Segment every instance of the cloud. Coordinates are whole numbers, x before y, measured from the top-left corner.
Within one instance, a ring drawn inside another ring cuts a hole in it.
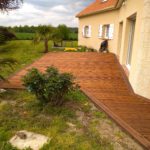
[[[75,15],[79,12],[90,3],[94,0],[54,0],[56,1],[50,0],[26,0],[23,5],[20,9],[11,11],[7,14],[0,13],[0,25],[6,26],[25,25],[32,25],[47,24],[51,24],[55,26],[59,25],[60,24],[65,24],[73,27],[78,25],[78,21],[75,17]]]
[[[67,8],[66,7],[62,5],[57,5],[59,6],[55,6],[51,8],[51,12],[52,11],[59,13],[67,13],[68,12],[69,13]]]

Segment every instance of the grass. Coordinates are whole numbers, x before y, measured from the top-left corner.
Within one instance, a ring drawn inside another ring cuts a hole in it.
[[[2,74],[6,77],[13,73],[14,72],[24,67],[43,55],[42,50],[43,52],[43,45],[41,42],[39,45],[35,45],[31,42],[33,41],[26,41],[22,40],[24,41],[11,41],[6,44],[2,46],[0,46],[0,54],[1,58],[13,58],[17,60],[18,62],[18,64],[14,66],[14,68],[13,70],[8,67],[5,67],[5,70],[2,71]],[[51,43],[48,44],[51,45]]]
[[[6,149],[13,150],[9,143],[7,143],[12,136],[19,130],[26,130],[34,132],[43,134],[51,138],[51,141],[40,150],[47,150],[51,149],[53,150],[57,149],[66,150],[74,149],[89,150],[100,150],[102,149],[109,150],[113,149],[113,145],[110,141],[106,139],[102,139],[97,133],[98,132],[91,129],[86,129],[84,125],[78,119],[76,115],[76,108],[84,112],[87,106],[85,103],[91,103],[87,99],[84,94],[79,91],[71,92],[67,95],[68,102],[62,107],[53,107],[49,105],[42,107],[38,102],[34,96],[29,93],[25,91],[15,91],[11,90],[1,96],[0,101],[0,150],[5,144]],[[76,127],[76,130],[75,130],[68,126],[67,122],[73,123]],[[74,106],[74,108],[69,106]]]
[[[17,60],[18,62],[18,64],[14,66],[14,68],[13,70],[8,67],[5,67],[1,74],[5,77],[7,77],[11,74],[19,70],[29,64],[43,55],[44,45],[42,42],[40,44],[36,45],[33,44],[31,40],[18,40],[14,41],[11,41],[6,44],[2,46],[0,46],[0,58],[13,58]],[[53,44],[52,41],[49,41],[49,51],[63,51],[63,49],[55,49],[51,48]],[[65,46],[71,46],[72,43],[70,42],[65,42],[68,44]],[[77,46],[77,42],[75,41],[74,40],[73,45]]]
[[[107,117],[105,113],[97,109],[88,99],[83,93],[78,90],[70,92],[66,97],[66,103],[61,107],[53,107],[49,105],[43,106],[39,103],[35,96],[26,91],[8,90],[7,92],[0,95],[0,150],[18,150],[12,147],[8,141],[16,132],[21,130],[25,130],[41,134],[47,136],[51,139],[50,142],[43,146],[42,150],[55,150],[59,149],[64,150],[75,150],[73,149],[82,150],[115,150],[115,145],[119,150],[119,148],[124,150],[129,149],[140,149],[137,145],[131,138],[126,135]],[[72,124],[73,126],[68,125]],[[131,141],[130,143],[127,141]]]
[[[23,33],[19,32],[14,34],[16,35],[16,36],[18,40],[32,40],[34,38],[35,34],[36,33]],[[71,33],[70,32],[69,39],[76,40],[78,39],[78,34],[76,33]]]
[[[36,33],[15,33],[16,36],[18,40],[32,40],[34,38],[35,34]]]

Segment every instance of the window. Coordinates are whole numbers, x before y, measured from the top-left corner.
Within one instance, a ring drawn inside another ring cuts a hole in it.
[[[89,26],[85,26],[84,30],[86,38],[89,34]]]
[[[109,31],[110,25],[104,25],[102,30],[103,30],[104,39],[105,38],[109,38]]]
[[[91,38],[91,25],[87,25],[83,27],[83,32],[82,30],[83,37],[89,38],[90,36]]]
[[[98,34],[99,38],[109,39],[113,39],[114,29],[114,24],[106,24],[104,25],[100,25],[99,28],[99,36]]]

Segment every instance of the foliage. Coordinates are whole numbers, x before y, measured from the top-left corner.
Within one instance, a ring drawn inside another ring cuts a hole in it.
[[[0,44],[4,44],[6,41],[11,40],[15,38],[16,38],[16,36],[6,28],[4,27],[0,27]]]
[[[54,46],[55,46],[59,45],[56,43],[61,42],[61,47],[63,45],[62,41],[63,43],[63,40],[68,40],[69,38],[70,32],[69,28],[65,25],[60,25],[54,30],[53,37],[52,38],[54,42]]]
[[[67,73],[60,73],[56,68],[52,67],[48,67],[46,71],[46,73],[42,73],[35,69],[30,70],[27,74],[23,79],[24,83],[24,86],[26,86],[28,90],[36,95],[37,99],[41,101],[43,103],[50,103],[54,106],[59,106],[63,104],[65,99],[64,98],[64,97],[69,91],[73,89],[74,84],[72,75]]]
[[[80,52],[96,52],[96,50],[90,47],[83,46],[79,46],[78,49]]]
[[[33,32],[17,32],[15,33],[17,40],[33,40],[35,36],[35,33]],[[68,38],[69,42],[72,41],[77,41],[78,39],[78,35],[79,34],[75,33],[70,32],[69,36],[69,40]],[[67,42],[66,40],[65,42]],[[55,31],[55,28],[54,29]]]
[[[4,59],[0,59],[0,72],[2,72],[2,70],[5,66],[9,66],[12,70],[13,68],[12,69],[13,65],[17,63],[18,62],[14,59],[10,58],[6,58]],[[4,80],[4,78],[0,73],[0,81],[3,80]]]
[[[1,27],[0,28],[0,45],[7,43],[5,42],[12,39],[16,37],[15,36],[13,33],[9,32],[7,28]],[[11,58],[3,58],[5,59],[0,58],[0,72],[3,72],[2,71],[2,70],[5,66],[9,66],[11,68],[13,67],[11,66],[17,62],[17,61]],[[4,80],[4,78],[2,74],[0,73],[0,79],[0,80]]]
[[[11,26],[7,28],[17,33],[36,33],[38,28],[38,26],[31,26],[25,25],[23,26],[19,25],[21,26],[17,26],[11,27]]]
[[[70,31],[68,27],[67,26],[62,24],[63,25],[59,25],[58,28],[58,32],[60,36],[61,39],[64,40],[68,40],[69,39],[69,35]]]
[[[22,4],[22,0],[0,0],[0,11],[6,11],[14,9],[17,9],[19,6],[21,2]]]
[[[45,48],[44,53],[47,53],[48,51],[48,42],[51,38],[52,40],[53,28],[53,27],[49,25],[50,26],[48,26],[42,25],[44,26],[39,26],[37,32],[33,41],[36,45],[37,44],[41,41],[44,41]]]
[[[69,35],[69,40],[73,41],[71,40],[75,41],[74,40],[78,41],[78,33],[74,32],[71,32]]]
[[[36,33],[39,26],[30,26],[26,25],[22,26],[21,25],[19,26],[15,26],[11,27],[11,26],[7,28],[17,33]],[[78,28],[76,27],[68,27],[70,31],[70,33],[72,33],[76,35],[78,34]]]

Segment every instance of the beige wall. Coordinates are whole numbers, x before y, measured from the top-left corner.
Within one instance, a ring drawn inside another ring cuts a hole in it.
[[[136,14],[136,22],[133,47],[132,55],[131,68],[129,72],[129,79],[136,93],[146,97],[150,99],[150,43],[150,22],[150,0],[145,0],[145,4],[143,0],[127,0],[125,4],[120,9],[113,11],[106,12],[99,14],[89,16],[85,17],[79,19],[79,45],[83,45],[94,48],[98,50],[100,45],[101,39],[98,38],[98,30],[99,24],[115,24],[114,37],[114,39],[109,41],[109,48],[111,52],[115,53],[120,56],[119,57],[120,62],[122,65],[126,65],[127,54],[130,24],[128,18],[135,14]],[[91,25],[92,27],[92,37],[90,38],[84,38],[82,35],[82,27],[85,25]],[[119,26],[120,22],[123,22],[122,30],[122,34],[121,36],[120,33]],[[122,41],[120,39],[122,35]],[[119,43],[117,42],[121,42],[121,44]]]
[[[111,12],[106,12],[104,13],[91,16],[85,17],[81,19],[80,18],[79,27],[79,45],[85,45],[85,46],[93,48],[98,50],[100,46],[100,44],[102,41],[98,36],[99,25],[104,24],[115,24],[115,30],[117,30],[118,18],[118,11],[109,11]],[[84,38],[82,34],[82,30],[84,25],[91,25],[92,27],[92,29],[91,38]],[[117,48],[117,37],[116,33],[118,32],[114,32],[114,38],[113,40],[109,40],[109,47],[110,51],[115,52],[116,52]]]
[[[130,79],[136,93],[137,93],[145,97],[150,98],[150,0],[143,0],[144,4],[143,10],[141,14],[141,22],[139,30],[140,34],[139,41],[138,45],[137,50],[134,50],[134,58],[133,67],[132,67]]]

